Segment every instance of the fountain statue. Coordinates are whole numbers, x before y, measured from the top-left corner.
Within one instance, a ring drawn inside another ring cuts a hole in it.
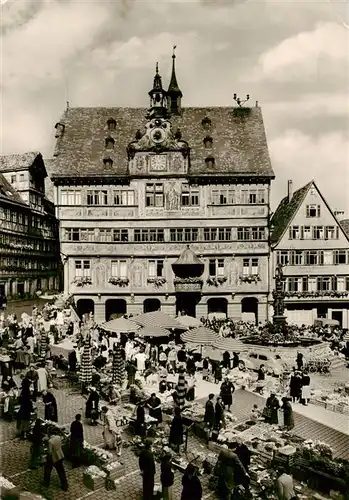
[[[283,282],[284,284],[284,278],[282,269],[283,267],[281,263],[276,266],[275,277],[275,288],[272,293],[274,301],[273,302],[274,313],[273,318],[273,322],[274,326],[281,330],[286,323],[286,316],[284,315],[285,303],[284,301],[285,297],[284,287]]]

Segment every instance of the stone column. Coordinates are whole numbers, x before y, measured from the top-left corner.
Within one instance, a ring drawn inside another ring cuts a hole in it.
[[[263,298],[260,298],[258,304],[258,323],[260,323],[260,322],[264,324],[266,322],[268,313],[268,305],[266,300],[264,296]]]
[[[105,322],[105,304],[104,300],[102,303],[98,298],[99,297],[94,297],[94,304],[95,302],[94,311],[94,318],[96,322],[96,323],[100,324]]]
[[[230,302],[228,302],[228,317],[234,320],[240,320],[241,318],[241,303],[239,298],[235,298],[234,301]]]

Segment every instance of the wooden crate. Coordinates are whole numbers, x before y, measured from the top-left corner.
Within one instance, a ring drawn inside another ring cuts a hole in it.
[[[88,474],[84,472],[83,477],[83,484],[89,489],[93,491],[100,489],[105,487],[105,482],[106,478],[104,477],[100,477],[94,478]]]
[[[125,475],[125,466],[122,464],[120,464],[120,465],[109,471],[109,478],[113,480],[119,479],[121,477]]]

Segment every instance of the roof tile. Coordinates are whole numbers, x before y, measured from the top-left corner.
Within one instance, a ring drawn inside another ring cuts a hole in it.
[[[239,175],[275,177],[271,166],[261,109],[257,107],[244,109],[244,113],[240,114],[231,107],[216,107],[214,108],[182,108],[182,116],[171,116],[172,130],[181,129],[183,140],[188,142],[191,149],[189,175]],[[105,175],[126,176],[128,172],[127,146],[135,137],[137,130],[145,127],[147,108],[68,108],[60,122],[65,124],[64,134],[58,139],[55,154],[56,158],[54,170],[50,172],[53,177],[97,177]],[[211,152],[216,161],[209,169],[205,163],[207,152],[203,141],[207,134],[202,124],[202,120],[207,117],[211,120],[210,135],[213,140]],[[113,167],[106,172],[103,162],[106,153],[104,140],[111,135],[115,140],[115,147],[110,156],[113,161]],[[107,131],[107,120],[112,117],[117,122],[115,131]]]

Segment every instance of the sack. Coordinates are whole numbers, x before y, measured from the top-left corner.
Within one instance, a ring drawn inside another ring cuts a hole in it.
[[[267,418],[271,418],[272,413],[272,409],[267,407],[264,407],[262,414],[263,417]]]

